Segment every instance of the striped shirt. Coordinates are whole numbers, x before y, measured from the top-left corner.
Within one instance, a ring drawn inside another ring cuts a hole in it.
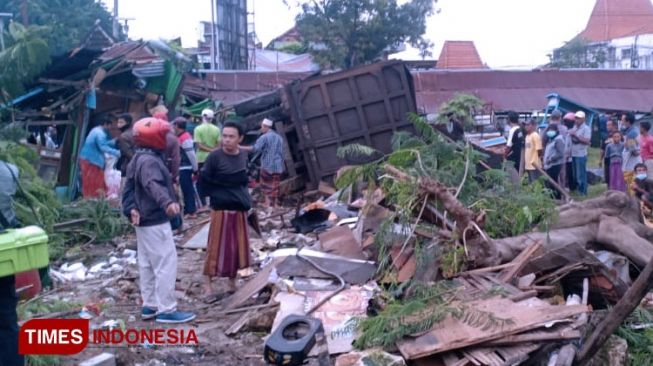
[[[281,174],[284,170],[284,146],[282,137],[274,131],[270,130],[259,138],[254,145],[254,152],[261,152],[261,168],[270,173],[275,174]]]

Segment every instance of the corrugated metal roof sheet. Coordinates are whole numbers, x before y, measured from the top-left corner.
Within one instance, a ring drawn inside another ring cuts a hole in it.
[[[116,44],[110,48],[97,58],[102,61],[108,61],[127,56],[129,60],[136,61],[144,61],[158,59],[158,56],[148,49],[143,42],[136,41],[134,42],[124,42]]]
[[[155,60],[151,62],[133,67],[132,74],[141,78],[148,78],[161,76],[165,74],[165,60],[159,59],[161,60]]]
[[[226,71],[201,74],[204,79],[192,76],[185,77],[184,93],[202,98],[207,97],[212,99],[221,101],[226,104],[231,105],[254,96],[271,91],[297,80],[303,79],[312,74],[307,73],[267,72]]]
[[[459,71],[430,70],[413,72],[418,108],[427,113],[436,113],[440,105],[450,99],[458,92],[471,93],[492,104],[495,110],[506,110],[529,111],[542,109],[546,104],[546,95],[555,92],[592,108],[611,110],[623,110],[650,111],[653,104],[653,71],[611,70],[555,70],[511,71],[489,70]]]

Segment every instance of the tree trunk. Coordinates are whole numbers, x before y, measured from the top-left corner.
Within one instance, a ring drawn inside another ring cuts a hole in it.
[[[496,256],[480,257],[476,264],[480,266],[493,266],[510,261],[529,245],[538,240],[544,244],[544,248],[569,245],[576,243],[586,246],[591,243],[597,243],[609,250],[621,253],[641,267],[645,266],[653,256],[653,246],[650,242],[653,238],[653,230],[642,223],[638,201],[620,192],[610,191],[600,197],[581,202],[567,204],[559,207],[557,211],[558,215],[557,222],[549,232],[533,232],[514,237],[493,240],[492,243],[496,251]]]

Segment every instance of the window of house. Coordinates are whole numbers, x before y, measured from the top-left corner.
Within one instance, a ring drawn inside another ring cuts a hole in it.
[[[621,50],[621,58],[623,59],[627,59],[631,57],[632,51],[630,48],[626,48]]]

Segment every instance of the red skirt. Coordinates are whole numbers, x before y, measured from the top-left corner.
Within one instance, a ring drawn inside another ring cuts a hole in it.
[[[250,261],[250,250],[247,227],[247,213],[243,211],[218,211],[212,210],[207,247],[207,255],[204,267],[204,275],[211,277],[222,277],[235,278],[239,269],[248,268]]]
[[[84,159],[80,159],[80,163],[82,184],[82,194],[84,199],[97,198],[104,198],[106,190],[104,175],[104,171],[99,167]]]

